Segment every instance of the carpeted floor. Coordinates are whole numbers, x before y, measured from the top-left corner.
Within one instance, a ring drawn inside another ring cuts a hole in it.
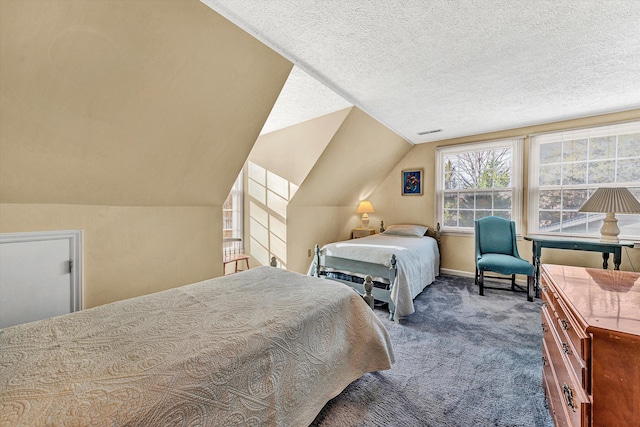
[[[485,289],[485,297],[480,296],[472,278],[442,275],[415,299],[416,312],[399,323],[389,322],[386,307],[375,309],[389,331],[397,360],[391,370],[367,374],[347,387],[340,395],[329,402],[317,417],[311,426],[468,426],[553,426],[545,401],[542,382],[540,298],[528,303],[525,294],[502,290]],[[509,287],[508,283],[503,281],[495,286]]]

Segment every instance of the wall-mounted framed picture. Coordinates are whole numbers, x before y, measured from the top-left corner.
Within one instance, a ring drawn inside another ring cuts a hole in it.
[[[423,181],[424,171],[421,167],[416,169],[410,169],[402,170],[402,195],[423,195]]]

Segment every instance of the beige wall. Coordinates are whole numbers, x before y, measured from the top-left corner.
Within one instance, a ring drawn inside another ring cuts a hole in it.
[[[329,114],[277,131],[260,136],[253,147],[247,161],[253,162],[294,184],[300,186],[316,163],[316,162],[350,113],[352,108],[348,108]]]
[[[371,196],[371,200],[376,209],[376,213],[370,217],[376,220],[384,220],[385,224],[400,223],[416,223],[433,226],[435,221],[435,172],[436,148],[440,146],[490,140],[593,125],[636,119],[640,119],[640,109],[618,113],[540,125],[493,133],[417,145],[400,161]],[[473,274],[475,269],[474,258],[474,238],[472,234],[467,236],[444,235],[442,239],[442,265],[443,269]],[[541,262],[573,265],[598,268],[602,266],[602,258],[600,254],[574,251],[550,250],[544,249]],[[401,196],[400,177],[402,169],[425,167],[425,184],[423,196]],[[631,270],[630,258],[636,270],[640,270],[640,249],[629,249],[623,255],[622,270]],[[524,157],[525,169],[525,197],[523,211],[524,220],[523,229],[526,230],[528,205],[527,194],[527,182],[529,151],[528,137],[525,141],[525,153]],[[520,239],[518,246],[521,256],[531,260],[531,243]]]
[[[84,289],[86,307],[185,284],[222,274],[222,204],[246,159],[293,65],[197,0],[119,1],[24,0],[0,1],[0,232],[84,229],[85,266]]]
[[[91,307],[118,300],[145,294],[207,279],[220,274],[221,262],[210,257],[220,248],[221,234],[221,209],[214,207],[130,207],[75,205],[1,204],[0,209],[0,232],[83,229],[84,263],[84,308]]]

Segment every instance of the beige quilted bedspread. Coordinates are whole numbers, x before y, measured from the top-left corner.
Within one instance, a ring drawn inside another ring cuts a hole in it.
[[[351,382],[367,372],[391,368],[394,358],[388,334],[378,319],[354,291],[342,284],[268,267],[259,267],[248,271],[49,319],[0,330],[0,426],[256,426],[261,425],[305,426],[309,424],[328,400],[337,395]]]

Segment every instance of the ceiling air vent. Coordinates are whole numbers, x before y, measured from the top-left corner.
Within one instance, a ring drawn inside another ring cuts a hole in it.
[[[435,129],[437,130],[432,130],[419,132],[416,134],[423,136],[421,135],[425,135],[435,133],[442,132],[442,129]]]

